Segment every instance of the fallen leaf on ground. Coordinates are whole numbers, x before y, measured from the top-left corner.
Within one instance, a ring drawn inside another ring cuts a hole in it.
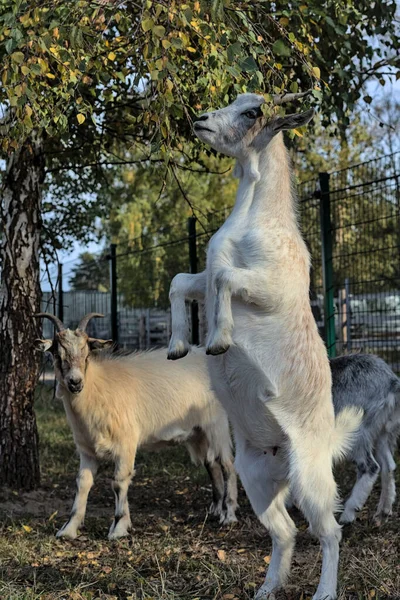
[[[268,555],[264,557],[263,560],[266,564],[269,564],[271,559],[271,557],[272,556]]]
[[[223,550],[218,550],[217,552],[218,558],[222,561],[220,562],[225,562],[226,560],[226,552]]]

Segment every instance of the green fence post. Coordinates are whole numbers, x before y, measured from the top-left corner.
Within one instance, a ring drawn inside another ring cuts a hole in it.
[[[319,173],[319,180],[321,193],[320,198],[321,245],[322,269],[323,274],[324,304],[325,339],[329,357],[333,358],[336,354],[335,312],[334,301],[333,267],[332,252],[332,229],[330,203],[330,198],[329,173]]]

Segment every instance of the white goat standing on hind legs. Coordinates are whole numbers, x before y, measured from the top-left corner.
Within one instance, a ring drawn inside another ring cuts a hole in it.
[[[309,254],[299,231],[288,157],[281,131],[306,125],[312,117],[312,111],[266,120],[261,110],[264,98],[255,94],[242,94],[228,107],[202,115],[193,123],[196,135],[215,149],[237,159],[236,171],[240,179],[235,206],[230,216],[209,243],[206,270],[199,275],[178,274],[171,284],[172,335],[168,358],[177,359],[188,353],[188,326],[184,309],[185,298],[205,300],[208,326],[206,349],[209,354],[222,354],[209,361],[212,383],[232,423],[236,441],[236,466],[255,513],[271,533],[273,551],[265,582],[256,595],[257,600],[272,598],[275,591],[283,586],[290,570],[296,528],[285,507],[285,500],[290,490],[322,546],[322,574],[314,600],[330,600],[336,597],[338,560],[341,529],[333,515],[337,502],[336,486],[332,473],[332,459],[343,452],[360,423],[362,414],[355,409],[345,408],[335,422],[331,393],[331,374],[325,348],[318,332],[309,303]],[[293,94],[277,100],[293,99]]]

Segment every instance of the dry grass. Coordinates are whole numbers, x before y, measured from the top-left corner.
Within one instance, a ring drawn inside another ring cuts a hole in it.
[[[244,494],[240,495],[239,525],[221,529],[205,512],[211,496],[207,475],[191,465],[183,449],[176,449],[160,454],[140,454],[137,464],[137,474],[130,492],[133,527],[131,537],[118,542],[109,542],[106,536],[113,514],[113,498],[109,483],[110,465],[102,468],[90,497],[86,527],[75,542],[56,540],[54,534],[64,521],[72,503],[78,462],[69,430],[61,407],[44,398],[38,404],[43,482],[41,489],[34,493],[18,494],[10,490],[0,494],[1,529],[0,556],[0,598],[6,600],[144,599],[187,600],[203,599],[246,600],[253,597],[254,589],[261,584],[270,551],[269,537],[254,517]],[[345,530],[340,563],[340,600],[400,599],[399,553],[400,549],[400,516],[398,505],[392,518],[379,529],[373,526],[371,520],[377,502],[378,488],[353,526]],[[317,585],[320,567],[319,544],[308,534],[306,524],[298,513],[294,513],[299,532],[290,585],[278,597],[289,600],[310,598]],[[348,467],[338,475],[343,491],[348,491],[353,476],[352,469]]]

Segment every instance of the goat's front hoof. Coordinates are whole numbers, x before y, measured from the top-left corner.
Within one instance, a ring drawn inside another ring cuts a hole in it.
[[[276,596],[274,592],[269,587],[264,585],[257,591],[254,597],[254,600],[276,600]]]
[[[188,354],[190,347],[188,343],[181,340],[176,340],[172,337],[168,349],[168,354],[167,356],[168,360],[177,360],[184,357]]]
[[[392,513],[391,509],[389,512],[389,510],[387,511],[383,511],[375,514],[373,518],[374,525],[377,527],[381,527],[383,524],[387,522]]]
[[[234,511],[228,509],[228,510],[220,515],[220,525],[224,526],[232,524],[238,522],[238,520],[236,516]]]
[[[116,525],[114,520],[109,530],[108,539],[111,540],[115,540],[129,535],[129,531],[131,528],[131,523],[130,518],[123,517],[116,522]]]
[[[73,526],[69,527],[69,522],[67,522],[56,534],[57,539],[58,538],[65,538],[73,540],[77,538],[78,536],[77,528]]]
[[[210,515],[214,517],[220,517],[222,514],[222,500],[215,502],[214,500],[212,503],[208,511],[209,515]]]
[[[228,333],[219,333],[217,332],[209,336],[206,345],[206,355],[218,355],[227,352],[230,347],[233,343],[232,336]]]
[[[214,355],[214,356],[226,353],[230,346],[229,345],[225,346],[217,345],[213,345],[211,346],[207,346],[206,349],[206,354],[209,355]]]

